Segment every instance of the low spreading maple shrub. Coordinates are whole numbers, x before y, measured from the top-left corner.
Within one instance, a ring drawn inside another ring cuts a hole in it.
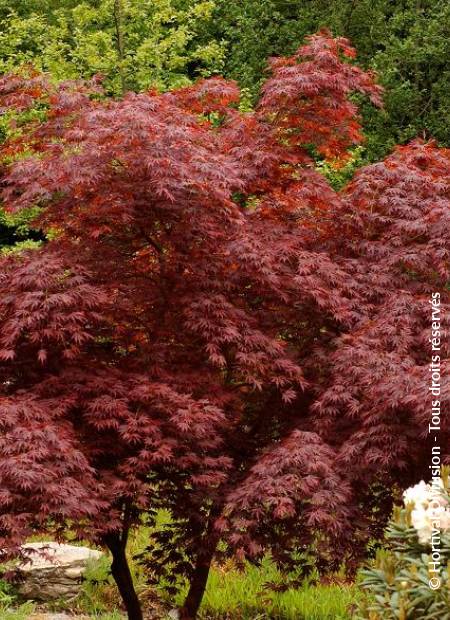
[[[255,113],[239,113],[237,85],[216,77],[171,93],[129,93],[120,100],[103,99],[97,83],[52,85],[43,75],[5,76],[0,81],[0,105],[7,110],[39,105],[47,120],[28,124],[3,147],[2,194],[5,207],[12,211],[38,205],[41,213],[35,222],[49,237],[41,249],[6,256],[0,265],[0,473],[0,548],[14,555],[22,539],[35,530],[63,528],[69,518],[75,534],[109,548],[113,557],[112,571],[131,619],[143,618],[125,556],[128,533],[143,517],[151,525],[159,508],[171,511],[171,522],[156,532],[142,561],[149,565],[149,576],[186,577],[190,586],[181,616],[194,619],[200,605],[212,560],[225,549],[239,558],[258,558],[268,551],[279,564],[290,562],[296,549],[313,544],[323,560],[358,557],[373,532],[374,513],[380,525],[392,506],[389,493],[372,493],[376,485],[406,484],[426,464],[429,294],[440,292],[442,327],[447,329],[450,195],[450,153],[420,141],[398,149],[383,162],[361,170],[339,194],[315,168],[313,154],[341,161],[362,136],[352,93],[362,93],[380,105],[380,90],[371,76],[348,62],[354,52],[347,41],[322,31],[290,58],[276,60]],[[447,365],[448,344],[442,343],[442,372]],[[450,400],[447,387],[441,397],[443,405]],[[442,446],[449,435],[443,420]]]

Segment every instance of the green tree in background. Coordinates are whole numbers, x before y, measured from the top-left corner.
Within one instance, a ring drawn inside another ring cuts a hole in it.
[[[6,253],[27,248],[37,247],[43,241],[43,235],[40,231],[36,231],[29,228],[28,222],[32,217],[32,213],[28,212],[11,215],[0,209],[0,254]]]
[[[370,63],[379,73],[380,80],[386,89],[386,113],[384,122],[380,124],[379,119],[372,119],[370,130],[374,139],[381,145],[388,142],[390,147],[394,142],[404,143],[419,134],[428,137],[433,137],[444,145],[450,145],[450,4],[445,0],[408,0],[399,3],[389,22],[384,46],[374,53]]]
[[[6,213],[0,203],[0,255],[14,251],[18,251],[39,246],[44,239],[43,233],[39,230],[30,229],[29,222],[37,215],[38,208],[27,209],[20,213]],[[37,105],[34,109],[16,114],[4,113],[0,114],[0,144],[9,138],[20,135],[23,125],[42,118],[42,112]],[[7,158],[1,164],[8,163]]]
[[[32,2],[21,0],[13,2],[0,0],[0,72],[11,71],[20,64],[30,62],[44,71],[48,71],[57,79],[89,77],[96,73],[104,75],[106,88],[113,94],[121,94],[123,76],[127,90],[142,90],[152,87],[163,89],[186,85],[195,78],[223,70],[224,46],[207,32],[215,6],[212,0],[105,0],[77,3],[72,0]],[[118,25],[124,49],[119,49]]]
[[[329,27],[334,34],[349,37],[358,51],[358,60],[365,68],[377,69],[380,81],[386,89],[384,111],[378,112],[363,106],[364,122],[368,139],[366,158],[373,160],[383,156],[397,143],[403,143],[418,135],[432,136],[445,145],[450,145],[450,4],[446,0],[217,0],[215,27],[215,38],[226,40],[228,46],[225,61],[225,75],[236,79],[255,96],[260,86],[267,57],[292,53],[305,36],[323,27]]]

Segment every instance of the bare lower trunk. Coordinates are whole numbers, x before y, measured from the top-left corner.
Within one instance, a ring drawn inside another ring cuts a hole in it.
[[[143,620],[143,615],[140,603],[135,590],[125,551],[127,543],[122,541],[119,535],[110,535],[106,538],[105,543],[111,552],[113,559],[111,570],[113,577],[116,583],[128,615],[128,620]]]
[[[205,591],[211,565],[216,549],[217,542],[213,542],[206,553],[202,554],[198,559],[191,579],[188,593],[183,606],[179,613],[182,620],[195,620],[201,604]]]

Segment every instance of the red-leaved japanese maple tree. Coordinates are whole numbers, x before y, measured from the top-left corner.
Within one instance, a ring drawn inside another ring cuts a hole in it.
[[[315,156],[345,160],[349,148],[361,140],[359,118],[351,94],[360,93],[380,105],[380,90],[371,76],[349,62],[355,53],[347,41],[324,32],[312,37],[293,57],[274,60],[256,112],[239,113],[237,85],[215,77],[170,93],[129,93],[120,100],[104,100],[98,84],[64,83],[55,87],[42,75],[6,76],[0,80],[0,104],[5,111],[39,105],[47,120],[25,125],[3,148],[2,199],[9,210],[40,206],[36,223],[49,237],[41,249],[7,255],[0,263],[0,547],[5,554],[16,554],[22,541],[37,530],[62,532],[68,520],[75,535],[109,548],[113,556],[112,571],[131,620],[143,618],[125,555],[129,531],[143,520],[151,526],[159,509],[170,510],[171,522],[154,532],[145,557],[150,577],[187,578],[190,587],[180,616],[195,619],[220,542],[240,558],[257,558],[270,551],[277,562],[288,562],[297,548],[330,546],[337,560],[358,553],[372,533],[371,508],[390,510],[372,490],[378,482],[386,487],[425,471],[427,458],[430,294],[440,292],[442,329],[447,328],[450,216],[449,151],[418,142],[399,148],[383,162],[365,168],[338,194],[315,168]],[[442,373],[448,356],[448,344],[441,342]],[[442,421],[442,447],[450,432]],[[442,406],[449,401],[448,388],[442,389]]]

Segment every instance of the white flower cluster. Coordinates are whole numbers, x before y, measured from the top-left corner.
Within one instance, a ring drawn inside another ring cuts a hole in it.
[[[433,529],[444,531],[450,530],[450,504],[446,495],[444,485],[441,479],[435,479],[434,484],[427,484],[423,480],[414,486],[407,489],[403,494],[404,502],[405,506],[412,504],[413,506],[411,517],[413,526],[417,531],[420,543],[425,544],[431,544]]]

